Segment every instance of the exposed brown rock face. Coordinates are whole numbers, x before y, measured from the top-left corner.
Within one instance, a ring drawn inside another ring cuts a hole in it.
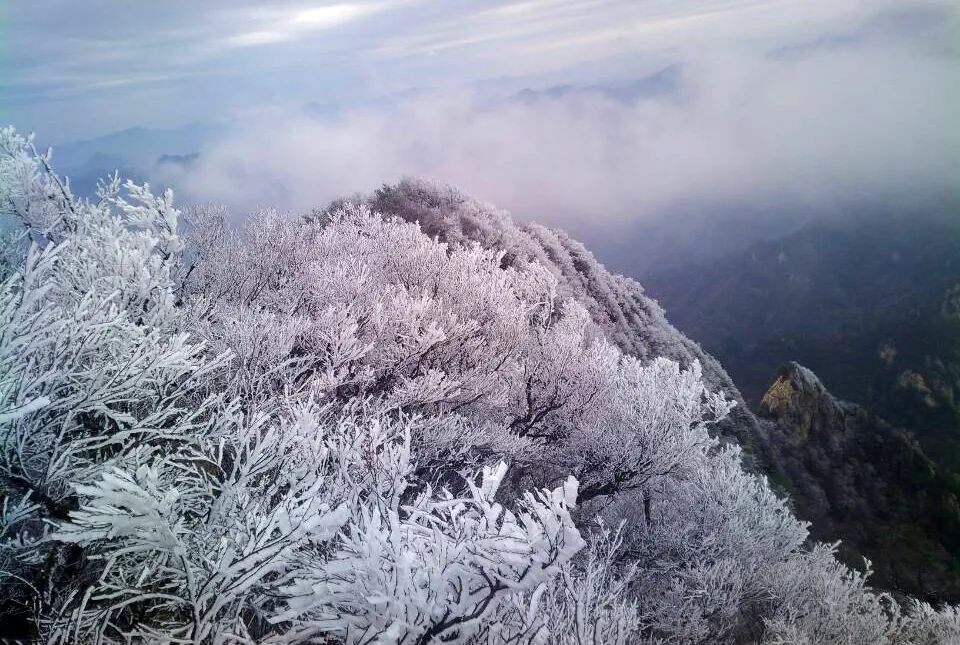
[[[759,411],[761,415],[778,421],[791,429],[791,435],[795,442],[804,443],[810,439],[811,434],[830,430],[842,422],[842,414],[836,402],[813,372],[795,363],[789,363],[779,374],[776,380],[762,399]]]

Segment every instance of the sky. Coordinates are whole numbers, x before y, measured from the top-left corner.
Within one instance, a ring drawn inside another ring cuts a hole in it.
[[[748,203],[766,212],[842,209],[859,199],[908,202],[958,189],[960,162],[960,2],[954,0],[388,0],[321,2],[35,0],[0,0],[0,119],[55,144],[98,137],[133,127],[171,130],[189,124],[211,125],[209,137],[198,136],[194,150],[170,143],[164,154],[201,153],[192,162],[139,169],[157,182],[173,184],[186,199],[219,201],[246,212],[262,205],[302,212],[339,196],[368,191],[403,175],[430,175],[525,216],[583,231],[595,225],[608,231],[695,211],[730,211]]]

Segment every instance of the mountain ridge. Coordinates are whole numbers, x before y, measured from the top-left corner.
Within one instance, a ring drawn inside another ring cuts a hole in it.
[[[863,568],[863,556],[873,561],[875,585],[940,601],[960,599],[960,570],[947,545],[960,546],[953,528],[960,515],[951,509],[960,488],[939,474],[908,434],[853,404],[835,399],[812,371],[797,366],[792,372],[802,374],[809,396],[796,402],[798,412],[812,414],[813,440],[799,442],[796,419],[785,415],[755,413],[719,359],[673,324],[663,308],[637,280],[610,272],[581,244],[562,231],[535,224],[515,222],[510,214],[445,184],[425,179],[406,178],[394,185],[385,185],[364,199],[377,212],[419,224],[426,233],[453,245],[478,244],[503,251],[506,265],[519,259],[538,261],[556,275],[564,295],[578,299],[609,338],[625,352],[645,360],[661,355],[687,365],[697,360],[710,387],[738,403],[716,430],[720,439],[741,445],[747,468],[766,475],[781,494],[788,495],[800,518],[813,521],[815,539],[843,542],[840,554],[850,566]],[[893,534],[887,541],[873,539],[922,516],[911,514],[899,518],[897,511],[930,495],[936,514],[950,521],[947,531],[928,523],[918,534]],[[891,511],[882,497],[839,496],[832,487],[851,482],[866,489],[891,491],[898,505]],[[877,460],[894,463],[899,470],[893,473],[876,472],[869,456],[848,447],[868,436],[873,442]],[[766,382],[779,382],[784,370],[771,369]],[[854,472],[845,481],[831,476],[835,472]],[[817,405],[832,413],[816,419]],[[924,571],[924,576],[909,576],[910,567]],[[897,557],[910,563],[905,567],[897,566]],[[877,529],[865,531],[858,523]]]

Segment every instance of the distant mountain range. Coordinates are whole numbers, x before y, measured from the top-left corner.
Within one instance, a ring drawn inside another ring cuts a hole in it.
[[[54,163],[58,170],[69,177],[73,193],[82,197],[90,197],[95,194],[98,181],[118,170],[125,177],[139,182],[149,178],[160,165],[190,162],[197,158],[199,150],[219,137],[226,131],[226,126],[219,124],[193,123],[174,128],[154,128],[134,127],[99,137],[60,144],[54,147]]]
[[[631,103],[644,99],[665,97],[675,95],[679,88],[682,75],[682,65],[671,65],[652,74],[628,82],[590,85],[557,85],[538,90],[524,89],[516,93],[512,98],[524,102],[533,102],[544,99],[549,100],[579,95],[598,95],[617,102]]]

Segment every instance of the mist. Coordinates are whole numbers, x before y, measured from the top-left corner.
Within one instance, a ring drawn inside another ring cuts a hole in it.
[[[369,192],[404,175],[429,176],[455,185],[518,216],[580,232],[596,227],[608,235],[696,209],[758,218],[757,229],[776,227],[778,218],[805,212],[840,218],[858,203],[907,205],[953,191],[960,168],[960,130],[955,127],[960,62],[955,54],[911,32],[911,38],[867,37],[821,40],[801,46],[756,54],[734,50],[711,50],[708,55],[686,58],[652,76],[599,85],[492,92],[423,92],[334,115],[315,115],[303,110],[272,112],[240,123],[186,166],[166,166],[160,178],[193,201],[216,201],[246,212],[260,205],[304,213],[340,196]]]

